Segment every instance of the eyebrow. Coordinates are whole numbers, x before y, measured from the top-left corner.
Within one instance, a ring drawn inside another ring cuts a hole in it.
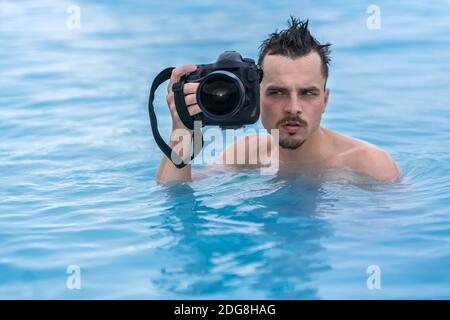
[[[289,91],[287,88],[278,86],[270,85],[266,90],[266,92],[271,91],[278,91],[285,92]],[[320,92],[320,90],[318,87],[314,86],[309,86],[311,87],[303,87],[298,89],[299,92],[312,91]]]

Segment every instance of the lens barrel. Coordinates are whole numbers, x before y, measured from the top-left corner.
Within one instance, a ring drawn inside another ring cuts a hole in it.
[[[221,70],[212,72],[203,78],[199,85],[197,93],[197,101],[202,111],[210,116],[210,117],[223,119],[234,115],[242,107],[245,96],[245,89],[240,79],[234,74],[230,72]]]

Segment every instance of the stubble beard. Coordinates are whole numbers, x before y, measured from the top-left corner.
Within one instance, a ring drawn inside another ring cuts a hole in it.
[[[294,150],[302,146],[306,140],[300,137],[295,137],[295,133],[291,134],[288,134],[288,136],[283,138],[280,137],[279,144],[280,147],[285,149]]]

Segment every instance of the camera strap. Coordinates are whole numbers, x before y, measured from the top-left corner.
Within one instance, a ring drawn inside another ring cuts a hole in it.
[[[184,167],[189,163],[185,163],[179,155],[173,151],[173,149],[164,141],[159,132],[157,122],[157,118],[154,109],[153,102],[157,88],[164,82],[170,79],[174,67],[170,67],[165,69],[158,74],[153,81],[150,91],[148,105],[150,121],[153,135],[156,142],[161,150],[173,163],[179,170]],[[193,121],[190,117],[184,102],[184,95],[182,95],[182,82],[181,85],[182,104],[176,100],[175,103],[181,120],[185,123],[186,117],[190,120],[189,124],[192,123],[192,126],[188,129],[194,130],[192,139],[193,141],[192,145],[194,150],[190,160],[192,160],[196,157],[203,147],[204,143],[203,136],[201,130],[195,130]],[[202,146],[201,148],[196,147],[196,135],[200,135]],[[180,92],[174,93],[176,98],[177,95],[180,100]],[[184,109],[181,107],[184,106]]]

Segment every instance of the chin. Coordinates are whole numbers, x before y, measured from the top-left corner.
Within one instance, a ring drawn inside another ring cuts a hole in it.
[[[284,138],[280,138],[279,142],[279,146],[284,149],[294,150],[302,146],[306,140],[306,139],[290,137],[286,137]]]

